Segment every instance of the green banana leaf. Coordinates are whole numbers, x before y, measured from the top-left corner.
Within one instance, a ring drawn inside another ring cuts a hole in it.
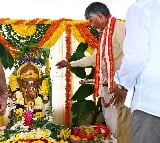
[[[72,55],[68,61],[69,61],[69,62],[78,60],[84,57],[85,56],[84,53],[88,46],[88,44],[86,43],[81,42],[78,46],[76,50]],[[80,78],[85,78],[86,76],[85,68],[83,67],[72,67],[71,66],[70,71]]]
[[[11,69],[13,67],[14,63],[14,59],[10,53],[6,50],[4,46],[0,43],[0,58],[1,62],[3,65],[5,69],[10,68]]]
[[[73,114],[73,118],[72,119],[73,125],[76,125],[83,124],[85,121],[92,113],[95,109],[95,105],[93,101],[91,100],[81,100],[83,101],[75,102],[73,103],[72,106],[71,110]]]
[[[84,53],[87,48],[88,48],[88,44],[86,43],[81,42],[78,46],[76,50],[72,55],[68,61],[69,61],[69,62],[78,60],[84,57],[85,56]]]
[[[72,98],[73,101],[77,101],[75,100],[79,101],[83,100],[87,97],[91,95],[92,95],[94,90],[92,89],[94,88],[93,85],[89,84],[84,84],[82,85],[81,85],[75,93]]]

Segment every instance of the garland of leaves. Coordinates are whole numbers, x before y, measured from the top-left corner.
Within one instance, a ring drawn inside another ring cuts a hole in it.
[[[10,25],[0,25],[0,33],[1,31],[6,40],[14,46],[16,46],[20,48],[20,50],[23,48],[30,48],[34,47],[34,46],[42,37],[46,31],[49,27],[51,25],[42,24],[38,24],[36,25],[36,29],[35,33],[32,34],[34,35],[28,36],[22,36],[17,33],[15,33],[17,32],[13,30],[12,25],[8,24]]]

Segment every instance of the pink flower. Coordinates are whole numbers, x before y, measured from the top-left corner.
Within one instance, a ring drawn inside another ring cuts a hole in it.
[[[24,121],[24,125],[27,126],[31,126],[33,122],[33,118],[31,117],[33,117],[33,113],[31,111],[27,110],[23,113]]]

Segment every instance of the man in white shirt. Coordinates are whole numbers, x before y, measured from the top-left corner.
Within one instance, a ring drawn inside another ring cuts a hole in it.
[[[128,10],[126,20],[126,36],[123,47],[124,53],[124,57],[120,69],[115,74],[115,82],[125,87],[131,94],[127,95],[129,100],[127,105],[131,107],[132,114],[131,117],[131,143],[160,143],[160,111],[159,107],[160,95],[160,19],[158,15],[160,12],[160,0],[137,0],[137,2],[132,5]]]

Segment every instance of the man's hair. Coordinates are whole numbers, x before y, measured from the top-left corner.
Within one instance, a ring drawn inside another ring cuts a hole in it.
[[[110,15],[110,12],[106,5],[100,2],[94,2],[92,3],[86,8],[85,13],[85,18],[88,19],[93,15],[99,13],[104,14],[102,15],[106,16]]]

